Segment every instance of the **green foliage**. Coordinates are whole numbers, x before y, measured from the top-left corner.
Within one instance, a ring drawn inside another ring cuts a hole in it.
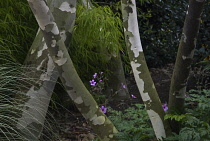
[[[165,114],[164,120],[171,119],[169,120],[183,121],[187,119],[188,114],[175,115],[171,114],[167,114],[166,116]]]
[[[115,137],[121,141],[147,141],[151,139],[155,136],[149,119],[143,104],[135,104],[135,106],[127,108],[125,111],[117,111],[110,108],[108,108],[108,115],[109,119],[113,122],[117,129],[119,129],[120,132]]]
[[[149,67],[156,67],[165,65],[168,63],[174,62],[176,55],[177,48],[178,46],[182,28],[184,23],[184,19],[185,13],[187,6],[187,2],[185,1],[163,0],[159,1],[151,2],[144,3],[143,5],[137,5],[138,9],[138,15],[139,29],[141,37],[142,44],[144,51],[145,56]]]
[[[210,117],[210,90],[204,89],[199,91],[195,90],[191,90],[190,93],[191,93],[189,98],[188,96],[186,99],[187,103],[187,106],[190,108],[187,108],[187,112],[193,113],[192,114],[192,115],[198,118],[202,121],[204,121],[208,123],[210,123],[210,119],[207,117]]]
[[[201,21],[199,34],[198,39],[197,47],[195,51],[195,61],[198,61],[196,62],[203,60],[209,56],[210,52],[210,42],[209,38],[210,34],[210,14],[209,16],[210,8],[209,10],[210,3],[208,0],[206,3],[205,1],[204,9],[202,15]]]
[[[183,0],[179,1],[173,0],[162,0],[158,1],[150,0],[136,0],[138,16],[139,30],[141,37],[142,44],[144,51],[145,56],[149,67],[156,67],[163,66],[169,63],[174,63],[177,51],[181,37],[182,29],[184,25],[184,21],[187,9],[188,0]],[[210,3],[206,2],[202,16],[202,20],[199,34],[197,42],[197,46],[195,52],[194,62],[198,62],[202,60],[207,57],[210,53],[210,43],[209,38],[210,32],[209,27],[210,29],[209,23],[210,15],[208,14],[210,11],[209,7]],[[94,0],[100,4],[108,4],[114,6],[117,1],[101,0]],[[120,5],[117,6],[120,8]]]
[[[120,50],[122,50],[122,46],[121,44],[123,39],[122,28],[122,23],[119,17],[119,13],[114,14],[108,5],[103,7],[99,6],[93,7],[90,9],[84,6],[78,5],[77,8],[77,15],[75,23],[74,31],[70,45],[70,55],[80,76],[83,76],[82,79],[87,81],[92,73],[102,71],[107,72],[108,65],[110,60],[112,56],[117,56]]]
[[[22,63],[24,60],[26,56],[28,50],[31,45],[32,42],[38,28],[37,24],[34,18],[28,5],[27,1],[18,0],[12,1],[14,0],[0,0],[0,29],[0,53],[1,57],[0,59],[0,63],[4,63],[6,62],[13,61]],[[4,54],[4,57],[1,56]]]
[[[24,138],[24,137],[16,127],[18,117],[19,117],[23,110],[22,105],[28,98],[23,92],[22,94],[21,88],[26,87],[24,88],[28,87],[25,84],[35,81],[31,79],[29,73],[31,72],[23,73],[25,69],[26,68],[22,65],[17,63],[12,63],[10,64],[0,64],[0,140],[3,141],[28,141],[28,140]],[[41,137],[43,139],[50,140],[53,135],[55,138],[59,138],[52,131],[52,125],[56,126],[55,125],[55,121],[52,116],[48,111],[47,116],[50,120],[46,120],[44,128],[45,134],[42,134]]]
[[[203,69],[206,70],[204,69],[210,70],[210,54],[209,56],[204,59],[204,60],[199,62],[198,64],[202,65],[203,67],[204,65]]]
[[[26,68],[22,64],[24,61],[28,51],[35,36],[38,26],[29,6],[27,1],[17,0],[0,0],[0,62],[0,141],[27,141],[29,140],[24,138],[24,137],[16,127],[18,117],[22,112],[22,107],[21,103],[23,104],[28,97],[23,93],[22,94],[21,88],[27,88],[28,84],[35,81],[30,77],[30,68],[27,68],[28,72],[24,73]],[[53,123],[57,123],[53,119],[52,115],[49,112],[46,116],[50,117],[48,121],[45,122],[44,130],[45,132],[41,136],[41,140],[51,140],[51,137],[58,138],[55,134],[51,132],[52,130],[50,121],[53,121]]]
[[[170,0],[163,0],[159,1],[150,1],[146,2],[141,5],[141,4],[137,2],[139,29],[141,37],[142,44],[147,63],[150,67],[157,67],[165,65],[168,63],[172,63],[176,61],[175,60],[177,50],[181,36],[183,25],[184,27],[184,21],[186,13],[188,2],[187,0],[180,1]],[[210,33],[209,26],[209,7],[210,3],[207,1],[202,16],[202,21],[198,38],[197,46],[195,52],[195,62],[202,60],[209,55],[210,51],[209,47],[210,47],[209,37]]]
[[[186,114],[178,115],[169,115],[169,114],[165,116],[165,119],[173,119],[177,121],[181,122],[182,126],[181,131],[180,129],[179,135],[174,134],[174,136],[172,137],[167,138],[164,140],[170,140],[177,141],[175,140],[182,141],[209,141],[210,139],[210,118],[209,120],[210,114],[210,90],[207,90],[205,89],[201,91],[195,90],[191,90],[190,92],[190,96],[186,98]]]
[[[210,141],[210,118],[209,120],[210,114],[210,90],[205,90],[200,91],[196,90],[190,90],[190,96],[186,98],[186,114],[177,115],[167,114],[164,119],[172,119],[181,122],[182,127],[178,135],[173,132],[173,135],[164,139],[164,141]],[[120,131],[116,136],[120,141],[141,141],[145,140],[146,141],[154,139],[155,136],[145,109],[143,109],[143,105],[139,104],[136,104],[135,107],[130,107],[124,111],[119,111],[113,110],[109,108],[108,111],[108,116],[114,124]]]
[[[18,113],[16,112],[21,110],[20,109],[19,106],[16,105],[12,98],[18,91],[18,86],[19,88],[20,84],[15,82],[22,79],[21,75],[21,65],[15,64],[1,64],[0,67],[0,112],[0,140],[3,141],[7,141],[11,140],[16,141],[13,139],[16,139],[18,141],[24,140],[23,138],[15,127],[16,119]]]

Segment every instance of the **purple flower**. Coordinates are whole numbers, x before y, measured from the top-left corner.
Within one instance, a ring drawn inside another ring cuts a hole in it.
[[[97,77],[97,73],[96,72],[93,76],[95,79]]]
[[[102,80],[99,80],[99,82],[102,82]]]
[[[167,104],[163,104],[162,106],[164,111],[167,111],[168,109],[168,108]]]
[[[89,81],[91,86],[95,86],[96,84],[95,80],[90,80],[92,81]]]
[[[124,88],[126,88],[126,84],[125,86],[122,82],[121,85],[122,83],[122,88],[126,89]]]
[[[136,98],[138,98],[132,94],[131,97],[135,99]]]
[[[101,106],[101,109],[103,113],[106,113],[107,112],[107,108],[106,108],[103,106]]]

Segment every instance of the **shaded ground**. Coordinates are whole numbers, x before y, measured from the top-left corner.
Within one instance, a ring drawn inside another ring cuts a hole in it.
[[[62,137],[63,141],[86,141],[93,140],[96,136],[86,122],[79,112],[78,114],[77,110],[76,109],[72,113],[72,109],[71,112],[61,112],[62,116],[59,112],[60,115],[54,118],[59,121],[57,122],[60,123],[60,127],[54,132],[59,132],[59,135],[63,136]],[[169,64],[163,68],[151,68],[150,71],[152,78],[154,82],[161,101],[163,103],[167,103],[168,101],[168,96],[173,68],[173,64]],[[142,101],[137,87],[133,76],[132,75],[127,78],[127,85],[129,89],[130,94],[132,94],[136,96],[138,98],[134,99],[132,98],[125,101],[121,101],[115,102],[117,101],[107,102],[109,103],[105,106],[111,106],[113,109],[118,110],[123,110],[134,104],[138,103],[142,103]],[[193,77],[190,79],[192,79],[190,83],[190,88],[194,87],[195,84],[193,82]]]
[[[171,78],[173,70],[173,64],[169,64],[163,68],[152,68],[150,69],[150,73],[152,77],[154,83],[160,98],[161,102],[164,103],[168,102],[168,96],[170,85]],[[134,94],[136,96],[141,100],[139,92],[137,87],[133,76],[129,76],[131,77],[127,78],[128,82],[127,81],[130,94]]]

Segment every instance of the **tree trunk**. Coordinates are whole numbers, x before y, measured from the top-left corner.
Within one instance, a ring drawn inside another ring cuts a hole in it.
[[[56,23],[55,22],[51,12],[50,12],[48,7],[45,2],[46,1],[40,0],[28,0],[30,6],[33,12],[42,31],[51,56],[56,67],[58,71],[62,82],[66,89],[66,90],[73,101],[86,120],[91,126],[95,133],[99,136],[101,140],[105,141],[114,140],[113,135],[118,132],[117,130],[111,122],[101,110],[89,92],[85,87],[78,75],[74,67],[71,59],[66,48],[64,43],[59,34],[60,33]],[[72,7],[66,3],[62,7],[58,7],[63,11],[69,11],[74,13],[76,9],[75,7]]]
[[[151,77],[146,63],[140,39],[136,9],[136,5],[135,0],[122,0],[122,14],[123,18],[124,30],[126,44],[128,51],[129,57],[131,62],[131,66],[134,74],[135,80],[141,95],[143,101],[144,101],[146,109],[150,119],[157,138],[158,139],[162,140],[162,137],[165,137],[170,134],[170,129],[169,125],[167,121],[164,121],[164,117],[165,113],[164,112],[158,95]]]
[[[178,50],[175,66],[172,77],[171,82],[169,100],[169,113],[175,114],[179,114],[184,113],[184,106],[186,94],[186,88],[188,76],[189,76],[190,66],[192,62],[195,48],[196,46],[197,37],[199,30],[201,19],[201,15],[205,1],[203,0],[190,0],[189,3],[188,9],[187,11],[182,35]],[[176,122],[172,124],[173,130],[177,132],[179,131],[178,123]]]
[[[120,54],[117,55],[119,56],[113,57],[111,58],[110,62],[110,66],[109,70],[111,71],[111,75],[108,80],[108,87],[106,91],[106,92],[112,96],[114,100],[119,100],[128,99],[130,97],[129,94],[126,82],[124,71]]]
[[[20,131],[25,137],[27,139],[33,141],[38,140],[42,132],[43,127],[51,96],[58,78],[58,73],[52,59],[49,54],[49,51],[44,39],[42,32],[39,30],[26,59],[25,64],[27,67],[26,73],[30,76],[30,80],[21,90],[23,96],[25,95],[27,96],[26,100],[22,100],[17,103],[23,103],[23,111],[20,117],[18,118],[17,127]],[[71,29],[73,27],[76,14],[72,12],[68,11],[62,11],[59,7],[66,3],[68,3],[75,7],[76,5],[76,1],[68,0],[60,0],[58,1],[54,0],[49,1],[47,2],[51,3],[50,9],[54,15],[55,19],[58,24],[58,26],[61,31],[60,34],[67,47],[70,41]]]

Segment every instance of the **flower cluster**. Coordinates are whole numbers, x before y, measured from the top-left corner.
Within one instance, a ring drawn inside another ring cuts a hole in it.
[[[122,83],[121,84],[123,89],[126,89],[126,85]]]
[[[167,111],[168,109],[168,108],[167,104],[163,104],[162,106],[164,111]]]
[[[107,108],[104,107],[106,106],[101,106],[101,108],[100,108],[103,113],[106,113],[107,112]]]
[[[104,80],[105,80],[107,79],[103,76],[103,72],[99,72],[101,73],[94,73],[93,76],[92,80],[89,81],[89,82],[91,86],[91,92],[101,94],[103,89],[104,89]]]
[[[135,99],[138,98],[136,96],[132,94],[131,97]]]

